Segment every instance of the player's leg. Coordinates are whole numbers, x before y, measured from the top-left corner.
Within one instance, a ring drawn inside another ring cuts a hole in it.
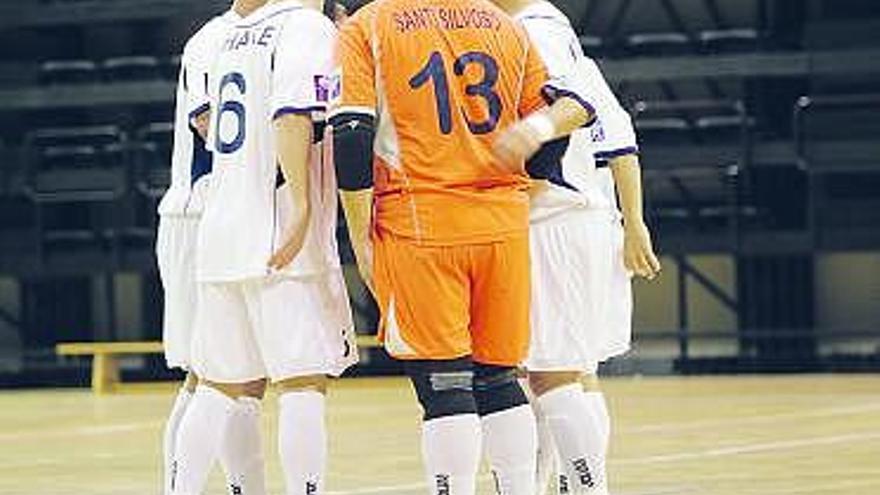
[[[553,442],[558,450],[562,465],[561,475],[565,479],[559,484],[568,486],[568,494],[607,493],[606,458],[610,434],[610,418],[595,374],[584,375],[581,371],[563,372],[530,372],[530,386],[537,397],[539,420],[546,422],[552,434]]]
[[[523,374],[520,378],[520,385],[526,393],[536,418],[537,430],[537,440],[536,495],[547,495],[549,489],[552,481],[557,477],[558,473],[557,451],[552,438],[552,433],[539,408],[537,401],[528,384],[528,377]]]
[[[325,399],[328,379],[326,375],[310,375],[283,380],[277,384],[279,395],[279,416],[278,449],[284,473],[286,490],[289,495],[316,495],[324,493],[325,477],[327,461],[327,436],[325,420]]]
[[[231,395],[236,397],[233,411],[227,421],[227,425],[218,452],[218,459],[226,477],[228,494],[233,495],[260,495],[266,493],[265,463],[262,436],[262,400],[265,395],[267,384],[267,379],[261,379],[243,385]]]
[[[239,400],[252,394],[252,383],[259,382],[265,374],[260,355],[251,333],[242,284],[202,284],[200,288],[192,350],[193,369],[203,378],[197,387],[179,427],[175,449],[175,471],[172,494],[177,495],[197,495],[202,493],[210,470],[220,454],[230,423],[242,404]],[[248,478],[255,477],[255,494],[260,495],[262,472],[257,472]]]
[[[216,459],[220,462],[226,477],[227,490],[230,495],[266,495],[265,463],[263,452],[261,428],[261,399],[265,392],[266,380],[260,379],[247,383],[219,383],[202,380],[178,432],[175,463],[176,469],[174,493],[202,493],[194,488],[203,485]]]
[[[529,251],[527,235],[510,237],[503,242],[471,248],[471,276],[473,280],[471,314],[475,368],[475,395],[484,435],[485,450],[490,460],[500,495],[534,495],[536,491],[537,449],[537,428],[534,414],[523,389],[517,379],[517,367],[526,357],[529,339]]]
[[[621,225],[615,220],[610,223],[587,221],[588,232],[580,235],[590,244],[579,250],[587,254],[585,258],[595,266],[587,272],[592,275],[584,293],[588,296],[585,304],[595,312],[603,311],[604,306],[605,320],[590,317],[590,324],[584,327],[582,335],[587,336],[590,347],[596,350],[593,355],[596,360],[601,361],[626,352],[630,347],[632,331],[632,296],[631,277],[623,264],[623,233]],[[607,493],[606,457],[610,441],[611,421],[605,398],[601,390],[595,364],[588,364],[580,368],[585,372],[582,379],[583,396],[578,396],[579,401],[572,401],[570,407],[579,407],[584,417],[582,436],[590,447],[585,449],[570,445],[563,447],[571,460],[578,457],[578,449],[593,457],[592,471],[600,481],[597,493]],[[563,493],[576,493],[571,489],[578,486],[577,473],[561,473],[560,486],[568,488]],[[571,433],[563,430],[557,433],[571,439]],[[590,466],[588,462],[581,463],[581,467]]]
[[[283,468],[287,493],[291,495],[319,495],[324,493],[327,458],[327,437],[325,415],[328,376],[338,376],[357,361],[357,351],[353,337],[353,326],[347,294],[341,272],[334,270],[326,274],[299,278],[274,276],[262,281],[250,297],[250,310],[260,348],[267,370],[279,393],[279,417],[278,448]]]
[[[567,486],[569,494],[607,493],[605,462],[610,428],[608,413],[595,374],[597,362],[605,357],[611,264],[611,223],[605,215],[572,215],[547,224],[540,224],[532,227],[532,328],[533,332],[528,363],[530,385],[536,398],[539,421],[547,423],[559,454],[563,480],[558,484]]]
[[[166,361],[169,368],[190,369],[190,353],[197,288],[194,275],[195,235],[198,221],[186,217],[164,216],[160,218],[157,235],[156,254],[160,276],[164,291],[163,318],[163,343]],[[165,495],[170,494],[174,468],[175,442],[178,428],[195,390],[198,380],[194,373],[188,372],[184,382],[178,391],[166,422],[163,440],[164,490]]]
[[[481,429],[474,392],[474,379],[473,364],[469,356],[460,359],[438,360],[404,360],[404,368],[411,381],[423,411],[422,434],[422,451],[429,491],[433,495],[445,493],[458,494],[475,494],[476,478],[481,450]]]
[[[165,495],[169,495],[171,491],[175,468],[174,461],[176,438],[179,426],[194,393],[198,381],[194,374],[188,373],[175,398],[169,415],[166,421],[163,439],[164,483],[164,491]]]
[[[166,217],[161,220],[157,241],[157,254],[165,292],[163,339],[169,366],[190,370],[191,366],[190,354],[198,291],[194,272],[196,235],[198,223],[197,219],[186,217]],[[265,492],[265,484],[260,431],[259,400],[265,389],[265,381],[258,381],[249,388],[242,398],[237,400],[235,409],[229,421],[228,430],[220,447],[220,462],[226,474],[230,493],[260,494]],[[177,395],[166,425],[163,446],[165,470],[165,493],[170,494],[173,472],[176,440],[180,423],[196,389],[199,380],[196,374],[190,371]]]
[[[481,430],[473,388],[474,376],[468,327],[470,302],[468,276],[455,247],[439,248],[419,246],[386,233],[380,233],[374,243],[375,262],[374,277],[377,300],[382,313],[381,332],[386,350],[395,358],[402,359],[423,410],[422,435],[422,450],[427,484],[431,494],[473,495],[476,490],[476,479],[481,452]]]

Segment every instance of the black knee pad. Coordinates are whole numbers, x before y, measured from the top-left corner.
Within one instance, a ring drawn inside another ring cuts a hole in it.
[[[474,367],[475,372],[474,387],[474,393],[479,415],[484,416],[523,405],[528,404],[528,399],[517,380],[516,368],[503,366],[488,365],[476,363]]]
[[[422,360],[404,362],[404,368],[412,382],[420,403],[424,411],[424,421],[448,416],[477,413],[477,407],[474,397],[474,374],[472,361],[469,357],[454,360],[442,361],[432,361]]]

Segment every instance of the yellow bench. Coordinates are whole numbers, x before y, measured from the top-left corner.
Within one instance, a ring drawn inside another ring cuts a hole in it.
[[[91,387],[93,392],[97,394],[104,394],[112,392],[120,382],[119,363],[119,357],[127,355],[160,354],[164,352],[162,343],[157,341],[147,341],[145,342],[98,342],[64,343],[56,345],[56,354],[63,356],[93,356],[91,379]],[[359,348],[376,348],[380,346],[374,335],[358,335],[357,342]]]
[[[65,343],[56,345],[56,354],[63,356],[93,356],[91,379],[91,387],[93,392],[97,394],[111,393],[120,381],[119,366],[119,357],[125,355],[160,354],[164,352],[162,342],[88,342],[86,343]]]

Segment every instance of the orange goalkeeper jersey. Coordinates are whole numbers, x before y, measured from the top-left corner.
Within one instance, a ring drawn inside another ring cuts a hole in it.
[[[435,244],[459,244],[490,241],[525,231],[528,227],[528,180],[525,173],[504,172],[493,162],[492,145],[504,129],[545,104],[541,94],[548,77],[544,66],[525,33],[499,9],[486,0],[377,0],[348,21],[341,31],[338,52],[342,88],[331,113],[358,112],[372,114],[378,119],[374,166],[377,227],[420,242]]]

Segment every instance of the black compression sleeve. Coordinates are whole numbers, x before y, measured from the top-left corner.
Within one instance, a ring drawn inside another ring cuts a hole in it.
[[[372,116],[356,113],[344,113],[330,118],[329,124],[333,127],[334,151],[334,159],[339,187],[346,191],[354,191],[367,189],[373,186],[373,144],[375,136],[375,120]]]

